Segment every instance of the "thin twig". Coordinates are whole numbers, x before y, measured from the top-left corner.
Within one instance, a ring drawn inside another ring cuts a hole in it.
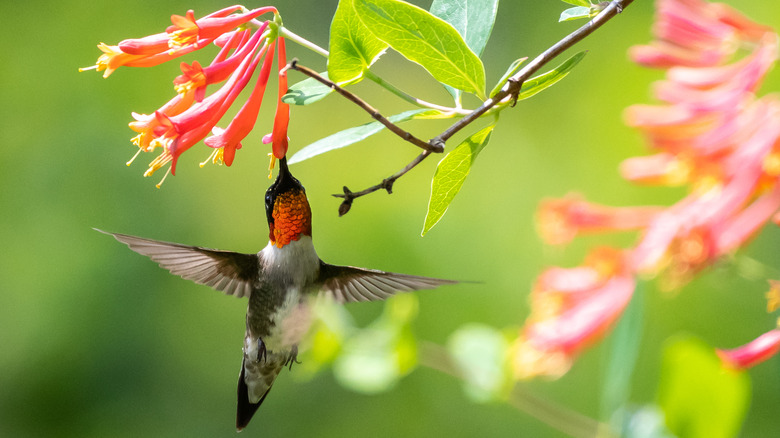
[[[369,105],[356,96],[324,78],[320,77],[317,73],[303,67],[291,64],[290,67],[311,76],[335,90],[363,108],[393,132],[425,150],[405,167],[376,185],[358,192],[351,192],[345,185],[343,194],[332,195],[344,199],[339,209],[340,215],[345,214],[349,210],[354,199],[376,191],[380,189],[384,189],[391,193],[393,183],[429,156],[431,152],[442,152],[448,140],[455,134],[470,124],[506,99],[511,98],[516,100],[524,82],[545,65],[592,33],[631,4],[635,0],[615,0],[609,2],[599,14],[587,23],[562,39],[539,55],[522,69],[508,80],[502,89],[476,109],[456,122],[441,134],[426,143],[418,139],[383,117]]]
[[[430,142],[434,144],[438,144],[437,140],[444,143],[456,133],[468,125],[509,96],[516,99],[523,83],[541,68],[559,55],[592,33],[620,12],[635,0],[616,0],[610,2],[596,17],[543,52],[507,81],[503,88],[491,98],[484,102],[482,106],[456,122],[449,128]]]
[[[392,132],[404,140],[409,142],[429,152],[439,153],[443,152],[443,146],[430,144],[416,137],[409,132],[404,130],[384,117],[379,111],[357,96],[334,83],[328,79],[323,77],[313,70],[299,64],[295,58],[288,66],[289,69],[298,71],[316,80],[329,87],[357,105],[371,115],[371,117],[380,122]]]
[[[339,216],[342,216],[350,210],[352,203],[355,198],[363,196],[381,189],[386,190],[388,194],[392,194],[392,188],[395,181],[423,161],[431,152],[425,150],[401,170],[386,178],[378,184],[370,187],[359,192],[351,192],[346,185],[343,188],[343,194],[333,194],[332,196],[345,199],[339,206]]]
[[[510,405],[559,431],[576,438],[592,438],[603,435],[609,428],[607,425],[584,415],[531,394],[523,387],[517,384],[509,395],[507,401]],[[419,364],[438,371],[463,380],[463,375],[445,349],[439,345],[429,342],[421,342],[419,353]]]

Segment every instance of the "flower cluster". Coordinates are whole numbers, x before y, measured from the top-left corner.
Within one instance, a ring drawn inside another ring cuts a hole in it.
[[[615,250],[605,261],[605,251],[600,249],[596,264],[613,266],[609,269],[596,269],[592,259],[583,267],[568,269],[552,268],[541,275],[532,294],[532,312],[522,332],[514,358],[514,367],[517,377],[540,375],[558,376],[565,372],[578,351],[609,327],[626,306],[632,294],[635,276],[661,274],[667,288],[679,287],[704,268],[742,246],[780,210],[780,102],[776,96],[756,97],[755,92],[778,56],[778,35],[726,6],[698,0],[657,0],[657,18],[653,30],[656,38],[651,44],[632,48],[630,54],[635,63],[665,70],[665,78],[654,85],[653,93],[661,104],[629,106],[624,116],[627,124],[641,131],[655,153],[649,156],[630,158],[621,164],[622,177],[635,183],[688,186],[688,194],[673,205],[664,208],[647,206],[614,208],[593,204],[573,195],[541,203],[538,219],[541,236],[551,244],[565,243],[582,233],[637,229],[642,234],[635,247],[622,251]],[[721,353],[722,358],[732,358],[743,365],[757,362],[750,357],[767,357],[780,348],[780,337],[775,329],[742,349]]]
[[[264,138],[264,143],[272,142],[272,160],[285,157],[287,149],[287,128],[289,121],[289,106],[281,100],[287,88],[284,38],[279,35],[281,24],[275,7],[265,7],[249,10],[241,6],[233,6],[196,19],[192,10],[184,16],[172,15],[172,24],[164,32],[141,38],[124,40],[114,47],[102,43],[97,47],[104,53],[90,69],[104,72],[106,78],[121,66],[138,67],[154,66],[213,44],[219,47],[219,51],[208,66],[204,67],[197,61],[181,64],[182,74],[174,79],[175,96],[151,114],[132,113],[135,120],[128,125],[138,134],[131,140],[139,149],[128,165],[142,152],[162,151],[150,164],[144,176],[149,176],[162,167],[169,165],[168,172],[175,174],[177,160],[181,154],[202,140],[214,150],[206,161],[231,165],[242,141],[254,127],[271,70],[275,52],[278,54],[279,94],[271,139]],[[236,115],[224,128],[216,126],[251,80],[262,60],[261,66],[251,93]],[[269,13],[274,13],[274,21],[259,22],[256,18]],[[217,90],[207,96],[206,87],[221,84]]]

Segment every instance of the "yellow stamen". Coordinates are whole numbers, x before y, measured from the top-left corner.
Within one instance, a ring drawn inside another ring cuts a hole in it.
[[[149,167],[144,174],[144,178],[145,177],[151,176],[154,172],[172,161],[173,158],[167,150],[162,153],[151,162],[150,161]]]
[[[780,175],[780,152],[774,151],[766,156],[763,161],[762,165],[764,172],[771,176],[776,176]]]
[[[766,292],[765,296],[767,300],[767,312],[771,313],[777,310],[780,306],[780,281],[774,280],[769,280],[770,290]]]
[[[270,156],[269,173],[268,178],[269,180],[272,179],[273,175],[273,170],[275,166],[275,157],[272,153],[267,154]]]
[[[166,172],[165,174],[158,184],[156,184],[156,188],[161,188],[161,186],[165,180],[171,172],[171,168],[169,167]]]
[[[666,184],[676,186],[682,185],[689,181],[692,170],[691,164],[688,160],[677,159],[667,165],[665,180]]]
[[[174,86],[175,91],[179,94],[184,94],[191,91],[193,89],[194,85],[192,81],[188,81],[181,84],[175,85]]]
[[[223,148],[215,148],[205,161],[200,163],[199,165],[202,169],[209,161],[211,161],[215,164],[217,164],[221,165],[222,163]]]
[[[144,149],[140,148],[138,150],[130,160],[126,162],[126,165],[129,167],[140,154],[143,150]]]

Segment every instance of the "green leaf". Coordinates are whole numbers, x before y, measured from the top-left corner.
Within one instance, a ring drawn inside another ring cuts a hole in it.
[[[307,105],[319,101],[331,93],[333,89],[325,85],[313,78],[308,78],[293,85],[288,89],[286,94],[282,98],[282,102],[293,105]],[[328,78],[327,72],[319,74],[324,77]]]
[[[478,324],[470,324],[460,328],[447,340],[447,349],[462,377],[466,392],[474,401],[485,402],[498,397],[503,391],[508,380],[505,365],[504,367],[508,344],[502,333],[493,328]]]
[[[429,11],[434,15],[442,19],[454,27],[463,38],[467,46],[478,56],[482,53],[493,28],[498,7],[498,0],[434,0]]]
[[[346,341],[340,354],[336,359],[333,365],[334,376],[341,385],[358,392],[372,394],[386,391],[393,387],[402,375],[397,362],[396,354],[394,350],[395,338],[395,333],[389,330],[373,328],[366,328]]]
[[[631,380],[640,349],[643,325],[644,283],[639,282],[633,296],[620,320],[617,324],[610,337],[609,356],[603,379],[603,393],[601,399],[601,417],[605,420],[615,421],[618,431],[624,422],[623,414],[626,410],[631,390]]]
[[[333,369],[335,378],[344,386],[357,391],[370,394],[385,391],[393,387],[400,378],[412,371],[417,365],[417,343],[411,328],[411,323],[416,316],[419,304],[415,295],[403,294],[389,298],[383,313],[365,329],[358,331],[345,342],[340,356],[335,360]]]
[[[495,125],[490,125],[469,137],[440,161],[432,181],[431,195],[422,233],[423,236],[438,223],[446,212],[450,204],[461,188],[470,171],[472,165],[479,153],[487,144]]]
[[[491,97],[501,90],[506,83],[508,79],[518,71],[521,65],[528,58],[526,57],[515,60],[512,63],[504,74],[491,91],[489,95]]]
[[[563,2],[578,6],[590,7],[591,3],[587,0],[562,0]]]
[[[317,141],[306,146],[296,153],[289,159],[288,164],[293,164],[333,150],[345,147],[367,138],[375,134],[386,127],[376,120],[371,122],[344,130]],[[440,114],[437,110],[415,109],[388,117],[390,121],[397,124],[411,119],[432,117],[436,114]]]
[[[712,348],[697,339],[688,338],[679,338],[667,343],[662,361],[661,378],[658,397],[660,405],[665,414],[666,424],[670,432],[679,437],[700,438],[723,438],[736,436],[744,419],[750,398],[750,381],[747,373],[725,369]]]
[[[480,56],[492,31],[498,7],[498,0],[434,0],[430,8],[430,12],[453,26],[463,38],[468,47],[478,56]],[[455,100],[459,102],[461,91],[446,84],[445,87]]]
[[[589,7],[581,6],[578,6],[564,10],[560,15],[559,22],[576,20],[577,19],[590,18],[598,15],[599,11],[600,10]]]
[[[518,96],[518,100],[527,99],[549,87],[566,77],[571,70],[583,59],[587,52],[583,51],[576,54],[554,69],[543,74],[530,79],[524,82]]]
[[[485,76],[483,64],[474,52],[468,47],[459,33],[452,25],[420,8],[398,0],[353,0],[356,13],[365,26],[378,38],[388,44],[406,58],[421,65],[438,81],[464,91],[483,96],[485,89]]]
[[[346,339],[356,330],[354,321],[345,307],[330,300],[315,300],[311,306],[313,321],[302,352],[303,358],[298,377],[306,379],[310,378],[327,365],[335,361],[339,354]]]
[[[387,44],[379,40],[370,32],[356,15],[352,0],[340,0],[331,24],[330,32],[329,55],[327,64],[329,76],[333,81],[339,84],[358,80],[362,78],[363,72],[387,49]]]
[[[613,434],[604,434],[604,436],[614,436],[624,438],[676,438],[667,430],[664,420],[664,415],[658,406],[652,404],[648,404],[637,408],[631,407],[624,409],[625,422],[624,420],[621,429],[613,429]]]

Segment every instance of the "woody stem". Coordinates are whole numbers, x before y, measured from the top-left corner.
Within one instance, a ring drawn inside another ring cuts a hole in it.
[[[540,54],[516,74],[509,78],[507,82],[500,91],[487,100],[478,108],[456,122],[443,132],[426,143],[431,149],[425,148],[427,152],[439,152],[443,150],[447,141],[455,134],[485,114],[501,102],[507,99],[516,99],[524,82],[545,65],[570,48],[588,36],[631,4],[635,0],[614,0],[609,2],[599,14],[587,23],[565,37]],[[387,180],[391,181],[390,185],[429,156],[431,153],[422,153],[400,171],[395,173],[378,184],[358,192],[351,192],[345,185],[343,194],[333,195],[345,199],[340,208],[340,215],[346,213],[354,199],[387,187]],[[388,125],[395,125],[388,121]]]

